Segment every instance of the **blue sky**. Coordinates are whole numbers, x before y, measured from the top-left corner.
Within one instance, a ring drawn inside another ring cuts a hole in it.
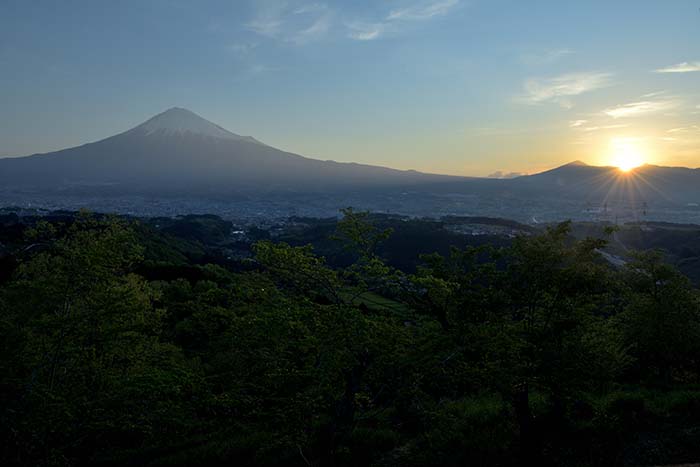
[[[0,1],[0,156],[17,156],[63,148],[100,139],[129,128],[172,106],[186,107],[236,133],[249,135],[274,146],[316,158],[368,163],[440,173],[487,175],[496,172],[532,172],[577,159],[596,164],[609,163],[622,143],[653,163],[700,167],[700,4],[697,0],[575,1],[438,0],[312,1],[298,0],[212,1],[159,0],[119,1]]]

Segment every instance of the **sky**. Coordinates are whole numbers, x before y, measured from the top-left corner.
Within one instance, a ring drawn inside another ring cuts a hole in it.
[[[365,0],[317,2],[313,0],[104,0],[0,0],[0,157],[19,156],[76,146],[120,133],[169,108],[185,107],[237,134],[250,135],[274,147],[325,160],[350,161],[445,174],[484,176],[533,173],[575,160],[606,166],[621,156],[661,165],[700,167],[700,0],[510,0]]]

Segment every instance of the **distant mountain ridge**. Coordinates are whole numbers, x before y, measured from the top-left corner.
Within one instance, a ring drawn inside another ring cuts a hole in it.
[[[651,202],[669,204],[700,203],[700,169],[672,167],[664,167],[647,164],[627,172],[623,172],[615,167],[602,167],[586,165],[578,161],[552,170],[513,180],[514,184],[521,190],[537,191],[548,196],[562,196],[594,203],[625,203],[642,204]]]
[[[93,143],[49,153],[17,158],[0,159],[0,190],[7,192],[75,193],[93,196],[120,196],[138,194],[161,196],[237,198],[244,197],[263,198],[270,195],[317,194],[341,195],[350,192],[368,194],[376,191],[415,192],[476,196],[486,199],[512,199],[601,204],[608,203],[643,205],[648,202],[672,205],[700,204],[700,169],[677,168],[646,165],[625,174],[615,167],[596,167],[577,161],[540,173],[512,178],[482,178],[436,175],[369,165],[318,160],[273,148],[250,136],[243,136],[229,131],[186,109],[174,107],[127,131]]]

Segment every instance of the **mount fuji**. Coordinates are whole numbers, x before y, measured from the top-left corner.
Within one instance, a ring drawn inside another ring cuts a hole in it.
[[[327,205],[335,210],[346,205],[348,200],[362,197],[370,208],[390,211],[415,212],[426,215],[442,212],[483,212],[485,206],[492,206],[496,214],[513,216],[529,206],[541,206],[560,213],[562,205],[579,207],[591,205],[671,206],[696,209],[700,202],[700,169],[677,168],[646,165],[625,173],[614,167],[594,167],[578,161],[541,173],[509,179],[496,179],[444,176],[359,164],[317,160],[277,149],[252,137],[235,134],[185,109],[172,108],[127,131],[93,143],[49,153],[0,160],[0,200],[30,204],[43,200],[42,204],[81,206],[90,203],[102,207],[101,202],[132,197],[156,200],[161,198],[228,201],[241,200],[282,202],[296,207],[311,202]]]
[[[235,134],[183,108],[172,108],[125,132],[96,142],[54,152],[17,158],[0,159],[0,182],[6,190],[16,188],[46,191],[50,190],[90,192],[115,194],[190,195],[238,193],[335,192],[375,187],[408,186],[461,178],[419,173],[359,164],[316,160],[273,148],[251,137]]]

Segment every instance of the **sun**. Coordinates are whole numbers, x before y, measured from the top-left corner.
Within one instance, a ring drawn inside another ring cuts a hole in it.
[[[628,172],[646,163],[646,151],[640,138],[619,137],[613,138],[610,142],[610,163],[624,172]]]

